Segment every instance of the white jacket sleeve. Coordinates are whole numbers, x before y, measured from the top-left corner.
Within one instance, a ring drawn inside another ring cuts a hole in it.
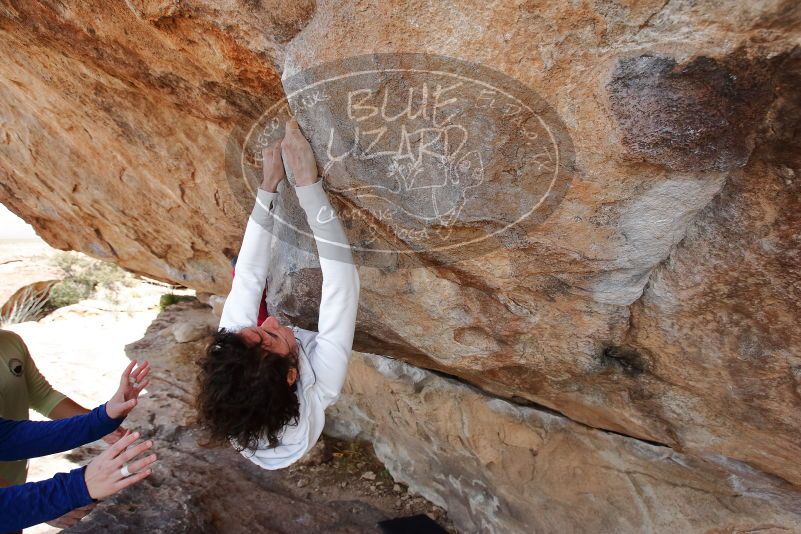
[[[245,327],[257,325],[258,313],[268,271],[271,249],[274,203],[278,193],[258,189],[256,202],[248,221],[235,268],[236,274],[232,283],[232,287],[224,305],[219,327],[235,331]]]
[[[331,205],[323,188],[323,180],[312,184],[295,188],[299,203],[306,213],[308,223],[313,232],[318,251],[323,279],[316,346],[309,359],[316,376],[313,388],[324,408],[336,400],[344,384],[353,343],[360,289],[359,275],[354,263],[351,248],[344,230]]]

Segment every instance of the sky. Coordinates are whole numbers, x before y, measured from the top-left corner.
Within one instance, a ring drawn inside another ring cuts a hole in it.
[[[37,236],[33,228],[20,218],[7,209],[4,205],[0,204],[0,240],[36,238]]]

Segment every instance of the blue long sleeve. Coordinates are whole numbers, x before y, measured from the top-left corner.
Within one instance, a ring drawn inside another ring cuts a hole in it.
[[[106,414],[105,403],[84,415],[53,421],[19,421],[0,418],[0,461],[11,461],[48,455],[69,450],[101,438],[119,427],[125,418],[112,419]]]
[[[85,467],[79,467],[67,473],[60,473],[45,481],[28,483],[0,489],[0,532],[4,533],[17,531],[59,517],[76,508],[88,505],[94,501],[89,494],[86,485],[84,475]]]
[[[104,404],[86,414],[65,419],[41,422],[11,420],[0,418],[0,461],[10,461],[35,457],[66,451],[101,438],[118,428],[125,418],[113,419],[108,416]],[[65,473],[60,473],[45,481],[28,483],[0,489],[0,532],[14,531],[59,517],[76,508],[92,503],[84,478],[84,466]]]

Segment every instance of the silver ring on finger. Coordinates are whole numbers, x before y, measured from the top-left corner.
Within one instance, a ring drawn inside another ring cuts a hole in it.
[[[121,467],[120,472],[123,477],[127,477],[131,476],[132,473],[130,472],[128,468],[128,464],[125,464]]]

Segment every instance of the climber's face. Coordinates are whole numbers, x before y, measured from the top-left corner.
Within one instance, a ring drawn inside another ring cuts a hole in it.
[[[289,356],[297,353],[298,347],[293,331],[290,327],[282,326],[274,317],[270,316],[259,326],[248,327],[240,330],[240,334],[245,341],[255,344],[260,344],[266,351],[283,356]]]

